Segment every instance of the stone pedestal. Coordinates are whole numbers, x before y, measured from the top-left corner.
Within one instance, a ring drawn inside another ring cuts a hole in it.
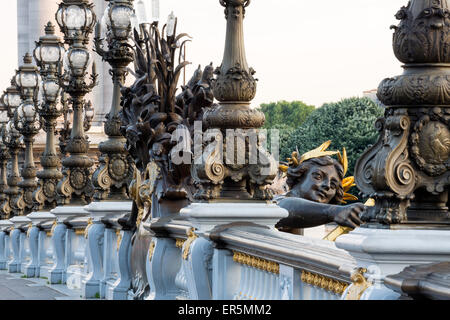
[[[31,221],[32,225],[28,232],[29,240],[29,245],[31,260],[24,268],[24,272],[27,277],[40,277],[41,258],[40,258],[43,253],[43,249],[44,245],[43,240],[43,235],[45,238],[45,232],[39,229],[39,224],[47,221],[51,221],[57,219],[54,215],[47,211],[42,212],[33,212],[27,216]]]
[[[66,255],[67,233],[67,227],[64,223],[76,217],[85,216],[89,213],[81,206],[59,206],[49,212],[56,216],[56,224],[53,230],[52,238],[54,249],[54,257],[55,261],[54,265],[50,271],[50,278],[49,280],[51,284],[61,284],[66,282],[66,271],[67,267],[65,259]]]
[[[25,227],[32,222],[31,220],[24,216],[16,216],[8,220],[14,224],[14,230],[10,235],[11,241],[11,245],[13,252],[13,260],[8,263],[8,272],[15,273],[22,272],[22,265],[25,261],[26,253],[26,247],[25,243],[26,239],[26,232]]]
[[[360,297],[362,300],[391,299],[397,299],[400,295],[384,286],[383,280],[386,276],[398,273],[408,266],[413,265],[446,261],[450,261],[450,230],[437,230],[422,228],[404,228],[395,229],[395,225],[388,229],[358,228],[348,234],[340,236],[336,241],[336,246],[347,251],[351,255],[355,258],[358,267],[364,268],[368,271],[363,275],[371,284]]]
[[[212,230],[215,226],[233,223],[250,223],[267,226],[272,229],[279,220],[288,216],[288,212],[273,203],[257,202],[212,202],[210,203],[193,203],[180,211],[180,216],[186,216],[192,224],[197,229],[196,233],[200,233]]]
[[[221,202],[215,203],[194,203],[180,211],[180,216],[186,216],[191,223],[194,229],[188,232],[188,239],[183,243],[182,250],[181,267],[176,277],[178,279],[186,279],[183,282],[183,289],[186,288],[190,299],[212,299],[213,296],[211,266],[213,265],[213,256],[217,256],[221,250],[213,247],[213,242],[208,239],[214,238],[214,233],[235,226],[261,226],[270,230],[275,230],[274,226],[279,220],[288,216],[288,212],[272,203],[256,202]]]
[[[117,262],[118,242],[117,235],[115,230],[121,226],[116,223],[119,218],[131,212],[131,201],[102,201],[100,202],[93,202],[85,207],[92,220],[92,224],[89,228],[88,233],[87,255],[90,268],[90,272],[86,279],[82,284],[83,298],[104,298],[107,294],[110,279],[111,280],[116,280],[112,275],[116,268]],[[127,254],[125,258],[129,263],[129,255]]]
[[[7,268],[7,262],[8,264],[10,250],[9,245],[9,236],[6,230],[12,226],[13,226],[13,223],[7,220],[0,220],[0,270],[6,270]]]

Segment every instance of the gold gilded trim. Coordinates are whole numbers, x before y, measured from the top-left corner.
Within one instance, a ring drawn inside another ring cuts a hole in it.
[[[151,262],[153,254],[154,254],[155,247],[156,245],[154,241],[153,240],[150,244],[148,253],[149,259],[150,263]]]
[[[184,260],[187,260],[190,252],[190,247],[192,244],[198,237],[195,233],[194,230],[196,229],[192,228],[188,230],[187,233],[188,238],[183,245],[184,247],[182,256]]]
[[[32,223],[30,223],[28,224],[27,235],[26,233],[28,239],[30,236],[30,232],[33,226]]]
[[[352,285],[350,286],[345,299],[348,300],[360,300],[361,297],[365,290],[373,284],[367,280],[364,276],[364,273],[368,272],[367,271],[367,269],[363,268],[359,268],[351,275]]]
[[[348,286],[348,284],[344,282],[340,281],[321,275],[303,270],[302,269],[301,277],[301,281],[305,283],[334,293],[340,295],[342,295]]]
[[[116,251],[119,251],[120,246],[122,239],[122,237],[121,230],[117,229],[116,232],[117,242],[117,246]]]
[[[75,235],[81,236],[85,235],[85,228],[80,228],[82,229],[75,229]]]
[[[89,229],[93,223],[93,219],[91,218],[89,218],[88,221],[87,225],[84,231],[84,236],[87,240],[88,236],[88,233]]]
[[[57,221],[56,219],[53,223],[51,228],[49,232],[46,233],[48,237],[52,237],[53,235],[54,230],[57,225]]]
[[[185,243],[186,240],[182,239],[176,239],[175,247],[176,246],[178,248],[182,248],[184,243]]]
[[[236,263],[247,265],[251,267],[255,268],[272,273],[279,274],[279,264],[275,262],[256,257],[248,254],[242,253],[237,251],[233,251],[233,261],[238,262]]]

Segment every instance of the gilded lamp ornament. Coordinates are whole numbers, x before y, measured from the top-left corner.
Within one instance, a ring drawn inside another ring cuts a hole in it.
[[[92,64],[91,83],[86,83],[85,78],[88,68],[91,63],[91,56],[86,46],[89,40],[89,34],[92,33],[95,20],[95,15],[91,1],[85,0],[64,0],[59,6],[56,18],[59,26],[65,37],[65,43],[70,45],[63,58],[64,72],[60,84],[63,89],[70,97],[69,103],[71,103],[73,111],[73,123],[70,137],[65,150],[68,154],[62,161],[63,169],[63,179],[57,184],[57,203],[61,205],[74,204],[83,205],[89,203],[93,195],[93,189],[91,181],[91,168],[94,163],[92,159],[88,157],[89,143],[84,126],[84,109],[88,104],[83,98],[97,85],[97,76],[94,63]]]
[[[101,22],[96,24],[95,44],[96,52],[112,66],[111,72],[113,83],[113,98],[110,111],[106,118],[104,128],[108,139],[99,144],[99,149],[102,154],[99,160],[99,166],[93,175],[93,183],[95,190],[94,199],[99,200],[128,200],[127,187],[133,176],[133,160],[126,150],[126,139],[122,135],[120,130],[121,124],[119,114],[121,110],[120,101],[120,88],[124,85],[127,74],[127,67],[134,59],[133,49],[128,42],[133,30],[137,25],[137,19],[133,7],[133,1],[127,0],[110,0]]]
[[[368,209],[363,215],[363,219],[374,224],[419,224],[436,223],[449,224],[448,191],[450,180],[450,56],[448,48],[450,44],[450,0],[412,0],[398,11],[396,18],[401,21],[398,26],[394,26],[393,47],[396,56],[403,64],[404,74],[384,79],[379,85],[377,95],[380,101],[387,106],[385,116],[377,120],[376,125],[381,134],[377,143],[365,152],[357,162],[355,170],[356,182],[362,193],[375,199],[375,206]]]

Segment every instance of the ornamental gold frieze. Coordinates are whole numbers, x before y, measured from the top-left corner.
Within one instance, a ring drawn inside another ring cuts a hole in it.
[[[247,254],[237,251],[233,251],[233,260],[237,263],[245,265],[271,273],[279,274],[279,264],[275,262],[257,257],[252,255]]]
[[[301,276],[301,281],[309,285],[314,286],[333,293],[338,295],[342,295],[349,285],[348,283],[334,279],[329,277],[303,270],[302,269]]]

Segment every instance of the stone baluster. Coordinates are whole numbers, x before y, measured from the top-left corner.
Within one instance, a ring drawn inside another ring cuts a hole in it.
[[[128,292],[131,287],[131,268],[130,264],[131,252],[131,239],[133,234],[131,230],[127,227],[122,227],[122,229],[119,236],[121,240],[118,240],[118,248],[117,248],[119,273],[117,280],[112,283],[108,283],[107,288],[107,293],[106,298],[109,300],[127,300],[128,296]]]
[[[50,271],[50,283],[65,283],[66,279],[67,264],[68,256],[72,251],[67,249],[68,245],[70,250],[71,243],[71,232],[69,235],[67,224],[73,218],[86,216],[88,213],[80,206],[59,206],[49,212],[55,215],[57,219],[52,235],[55,262],[54,265]]]
[[[7,229],[13,225],[10,221],[6,220],[0,220],[0,270],[5,270],[7,269],[7,265],[9,258],[9,235]]]
[[[44,231],[42,231],[39,225],[46,221],[52,221],[56,217],[48,212],[32,212],[26,216],[32,221],[32,225],[28,232],[31,261],[25,267],[25,272],[24,272],[27,277],[40,277],[40,272],[42,257],[42,248],[44,247],[44,243],[46,235]]]
[[[92,224],[88,232],[88,262],[91,270],[83,285],[83,297],[89,298],[97,296],[103,298],[105,297],[110,286],[109,281],[113,282],[117,279],[112,279],[111,272],[114,267],[114,261],[120,261],[120,254],[122,251],[117,252],[115,243],[117,243],[116,229],[122,228],[117,222],[119,218],[130,214],[131,210],[131,201],[122,201],[118,202],[108,201],[103,202],[93,202],[89,205],[85,207],[92,220]],[[129,254],[126,253],[125,261],[129,259]],[[122,234],[123,239],[129,237]],[[112,255],[117,255],[119,252],[119,257]]]

